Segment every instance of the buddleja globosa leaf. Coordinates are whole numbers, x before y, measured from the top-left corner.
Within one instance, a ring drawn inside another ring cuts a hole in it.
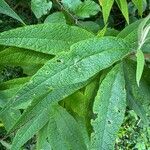
[[[95,36],[91,33],[85,30],[78,27],[66,25],[64,24],[54,24],[56,23],[50,24],[49,23],[45,24],[33,25],[19,28],[8,31],[6,31],[0,34],[0,45],[13,46],[28,49],[43,53],[56,55],[61,52],[64,51],[68,51],[71,45],[79,41],[94,37]]]
[[[126,98],[125,83],[124,78],[122,65],[118,64],[110,71],[102,82],[96,96],[93,108],[94,114],[97,116],[96,119],[91,121],[93,128],[94,132],[92,133],[91,138],[91,150],[99,150],[97,149],[104,150],[112,150],[114,149],[115,139],[117,135],[117,133],[123,121],[125,111],[126,107]]]

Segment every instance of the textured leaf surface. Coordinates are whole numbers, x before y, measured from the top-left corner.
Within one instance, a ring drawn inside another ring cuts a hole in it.
[[[70,10],[72,12],[77,16],[80,18],[87,18],[91,16],[92,15],[96,15],[100,10],[100,8],[98,4],[91,0],[86,0],[82,2],[81,0],[62,0],[62,3],[66,9]]]
[[[100,8],[98,4],[91,0],[87,0],[83,2],[82,3],[82,4],[77,7],[74,12],[78,17],[84,18],[88,18],[93,15],[96,15],[100,10]]]
[[[117,65],[108,73],[106,77],[102,82],[96,96],[93,108],[94,113],[97,117],[96,119],[91,121],[94,131],[91,136],[91,150],[95,150],[99,149],[104,150],[110,150],[114,149],[115,139],[117,135],[117,133],[123,121],[125,111],[126,107],[126,98],[125,83],[123,73],[122,65],[118,64],[120,65]]]
[[[49,118],[49,113],[46,111],[43,112],[43,114],[42,112],[38,118],[34,118],[32,119],[28,122],[21,128],[18,130],[13,141],[11,149],[13,150],[17,150],[21,148],[22,145],[23,147],[23,143],[24,144],[31,138],[48,122]]]
[[[22,48],[29,49],[49,54],[57,54],[60,52],[64,51],[68,51],[71,45],[79,41],[94,37],[94,35],[87,31],[83,29],[77,27],[65,25],[63,24],[41,24],[37,25],[33,25],[15,29],[13,30],[7,31],[0,34],[0,45],[13,46]]]
[[[44,96],[40,98],[34,99],[30,106],[25,110],[21,117],[18,121],[14,127],[12,127],[12,130],[16,129],[27,123],[28,121],[35,117],[36,118],[40,117],[40,116],[44,111],[48,111],[53,103],[57,103],[58,101],[62,100],[68,96],[72,94],[76,91],[85,86],[89,81],[88,82],[76,84],[74,85],[69,85],[65,87],[58,89],[55,90],[50,93],[45,97]]]
[[[137,50],[137,49],[139,45],[138,43],[139,39],[139,25],[142,23],[143,19],[141,19],[129,25],[123,30],[118,34],[118,37],[124,38],[127,42],[128,41],[131,46],[132,50],[135,50],[133,51]],[[150,53],[150,42],[149,37],[150,39],[150,32],[149,34],[148,32],[147,39],[144,44],[143,46],[142,44],[142,51],[146,53]],[[144,30],[143,35],[145,32]],[[148,23],[150,23],[149,21]]]
[[[91,39],[74,44],[71,48],[71,51],[68,53],[61,54],[61,56],[56,57],[48,62],[39,70],[35,76],[33,76],[29,83],[28,83],[17,93],[16,97],[13,98],[14,106],[22,103],[28,101],[29,99],[33,99],[51,90],[60,88],[64,86],[82,82],[86,81],[100,71],[110,66],[117,61],[121,59],[129,53],[130,51],[124,40],[116,38],[110,37],[107,37],[103,38],[97,38]]]
[[[51,113],[48,128],[49,134],[48,138],[50,143],[52,147],[52,149],[58,150],[62,149],[63,150],[70,150],[70,149],[74,150],[76,149],[85,150],[87,149],[85,144],[84,141],[82,134],[78,125],[74,118],[63,108],[57,105],[52,108],[51,107],[50,115]]]
[[[51,1],[43,0],[31,0],[31,8],[37,18],[43,17],[42,16],[47,14],[48,12],[48,10],[49,12],[52,7],[52,2]]]
[[[37,136],[37,140],[36,149],[39,150],[43,150],[41,149],[47,150],[51,150],[51,148],[50,144],[49,144],[47,139],[48,137],[48,128],[47,130],[48,126],[48,122],[38,133]]]
[[[18,66],[25,65],[42,65],[47,61],[51,59],[53,57],[50,55],[48,55],[41,53],[33,51],[31,51],[27,50],[14,47],[9,47],[11,48],[8,48],[0,52],[0,59],[1,65],[17,65],[15,66],[20,65]]]
[[[128,86],[129,91],[130,89],[130,94],[132,95],[134,99],[138,101],[143,105],[149,104],[150,100],[150,91],[149,93],[150,88],[147,81],[145,81],[145,80],[142,76],[140,83],[139,88],[136,82],[136,76],[135,78],[136,70],[136,62],[131,61],[127,60],[124,65],[125,65],[124,68],[126,76],[126,82]]]
[[[24,23],[20,17],[14,12],[4,0],[0,0],[0,13],[5,14],[19,21],[24,24]]]

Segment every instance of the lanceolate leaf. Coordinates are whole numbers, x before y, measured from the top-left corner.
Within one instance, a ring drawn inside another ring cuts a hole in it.
[[[14,147],[21,134],[24,137],[18,141],[18,145],[21,146],[42,128],[47,122],[47,117],[49,113],[49,110],[53,109],[51,108],[52,104],[56,103],[61,100],[65,98],[69,95],[71,95],[75,91],[81,88],[87,84],[88,82],[86,83],[82,83],[74,85],[69,86],[52,91],[50,94],[45,97],[44,96],[34,100],[31,105],[25,111],[21,117],[15,125],[16,126],[11,126],[14,128],[10,130],[13,131],[16,129],[20,128],[20,130],[18,132],[16,139],[14,143]],[[38,125],[37,121],[41,121],[42,122]],[[20,148],[16,146],[16,150],[18,148]]]
[[[144,8],[143,10],[143,4],[144,0],[132,0],[132,1],[138,9],[139,15],[142,16],[143,12]]]
[[[115,139],[117,135],[117,133],[123,121],[125,111],[126,107],[126,98],[125,83],[123,73],[122,65],[121,64],[117,65],[110,71],[102,82],[96,96],[93,108],[94,114],[96,115],[96,119],[91,121],[94,131],[91,136],[91,149],[96,150],[112,150],[114,149]]]
[[[0,0],[0,13],[5,14],[19,21],[24,24],[24,23],[20,17],[14,12],[4,0]]]
[[[71,150],[69,149],[76,150],[74,149],[86,150],[87,148],[83,138],[82,134],[78,125],[75,119],[63,108],[58,105],[51,107],[50,116],[50,118],[48,128],[49,133],[48,136],[49,141],[52,147],[52,149],[57,150]]]
[[[116,0],[117,3],[119,7],[122,12],[122,13],[124,16],[128,24],[129,24],[129,17],[128,8],[128,4],[126,0]]]
[[[39,99],[34,99],[31,104],[32,105],[28,107],[24,112],[21,117],[18,121],[14,127],[12,127],[12,132],[15,129],[19,128],[23,125],[25,124],[30,120],[35,117],[36,118],[38,118],[43,112],[44,111],[48,111],[53,103],[57,103],[58,101],[62,100],[68,96],[72,94],[76,91],[83,87],[90,82],[90,80],[87,82],[81,83],[73,85],[69,85],[65,87],[58,89],[55,90],[50,93],[45,97],[37,98]]]
[[[86,81],[100,71],[110,66],[117,61],[121,59],[125,56],[130,52],[130,50],[123,40],[121,39],[110,37],[107,37],[103,38],[97,38],[91,39],[75,44],[71,47],[71,51],[68,53],[61,54],[61,56],[59,56],[48,62],[39,70],[35,76],[33,76],[29,83],[28,83],[17,93],[16,97],[13,98],[13,101],[11,105],[16,106],[22,103],[35,98],[41,95],[42,94],[52,90],[60,88],[67,85],[72,84],[78,83]]]
[[[79,41],[94,37],[94,35],[87,31],[83,29],[77,27],[65,25],[66,24],[47,24],[32,25],[30,26],[19,28],[1,33],[0,36],[0,45],[13,46],[22,48],[29,49],[36,51],[55,55],[63,51],[68,51],[71,45]]]
[[[23,144],[27,142],[29,139],[33,137],[35,133],[36,133],[47,123],[49,119],[49,115],[48,111],[43,111],[38,118],[34,118],[32,119],[28,122],[20,129],[18,130],[14,139],[13,140],[12,146],[11,149],[14,150],[19,150]]]
[[[139,83],[143,72],[144,66],[145,61],[143,52],[139,49],[138,51],[137,49],[137,54],[136,55],[137,59],[137,63],[136,76],[136,81],[139,87]]]
[[[110,14],[111,9],[114,2],[114,0],[105,0],[101,1],[102,11],[105,25],[107,23],[108,19],[108,18]],[[99,1],[100,1],[100,0],[99,0]]]

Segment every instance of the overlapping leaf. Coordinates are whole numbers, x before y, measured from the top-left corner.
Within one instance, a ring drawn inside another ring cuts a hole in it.
[[[19,28],[1,33],[0,36],[0,45],[13,46],[22,48],[29,49],[39,52],[56,55],[61,52],[64,51],[68,51],[71,45],[79,41],[94,37],[94,35],[87,31],[83,29],[77,27],[65,25],[66,24],[41,24],[37,25],[28,26],[20,28]]]
[[[41,53],[33,51],[28,52],[30,51],[28,50],[22,49],[14,47],[11,47],[6,49],[1,52],[0,53],[0,59],[1,65],[14,65],[18,66],[27,65],[42,65],[46,62],[52,58],[52,56],[50,55],[48,55]]]
[[[124,41],[124,40],[116,38],[110,37],[107,37],[103,38],[97,38],[91,39],[75,44],[71,47],[71,51],[68,53],[61,54],[61,56],[59,56],[53,59],[48,62],[39,70],[35,76],[33,76],[29,83],[24,86],[17,94],[13,99],[13,101],[11,105],[16,106],[31,99],[33,99],[48,91],[59,88],[64,86],[86,81],[87,80],[101,70],[106,68],[110,66],[117,61],[121,59],[130,52],[130,50]]]
[[[96,119],[91,121],[94,131],[91,136],[91,149],[95,150],[99,149],[104,150],[110,150],[114,149],[115,139],[117,135],[117,133],[123,121],[125,111],[126,107],[126,98],[125,83],[123,73],[123,69],[121,64],[117,65],[110,71],[102,82],[96,96],[93,108],[93,111],[96,116]]]
[[[48,126],[49,135],[48,138],[50,143],[52,147],[52,149],[59,150],[61,149],[64,150],[76,149],[85,150],[87,149],[86,145],[84,142],[84,140],[81,132],[79,126],[74,118],[63,108],[57,105],[51,108],[50,114],[50,118]]]

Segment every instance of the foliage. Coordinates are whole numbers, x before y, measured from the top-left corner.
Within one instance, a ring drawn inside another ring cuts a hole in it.
[[[146,0],[138,1],[134,0],[129,3],[125,0],[111,0],[107,1],[101,0],[61,0],[63,1],[55,0],[33,0],[29,1],[17,0],[8,4],[4,1],[0,2],[0,13],[4,13],[2,24],[6,21],[7,15],[21,22],[14,25],[11,30],[3,28],[0,34],[0,100],[0,128],[3,134],[0,141],[2,148],[14,150],[24,149],[51,150],[49,149],[60,150],[93,150],[134,149],[145,150],[150,148],[149,142],[150,130],[150,82],[149,78],[150,72],[150,33],[149,14],[147,17],[148,3]],[[115,23],[115,16],[113,12],[122,14],[121,19],[125,18],[126,22],[118,29]],[[26,15],[32,18],[28,23],[25,12],[19,16],[20,9],[33,12]],[[19,9],[14,10],[10,7],[14,5]],[[131,10],[135,12],[131,17]],[[130,10],[131,5],[135,8]],[[27,22],[28,26],[23,22]],[[140,140],[144,137],[144,141]]]

